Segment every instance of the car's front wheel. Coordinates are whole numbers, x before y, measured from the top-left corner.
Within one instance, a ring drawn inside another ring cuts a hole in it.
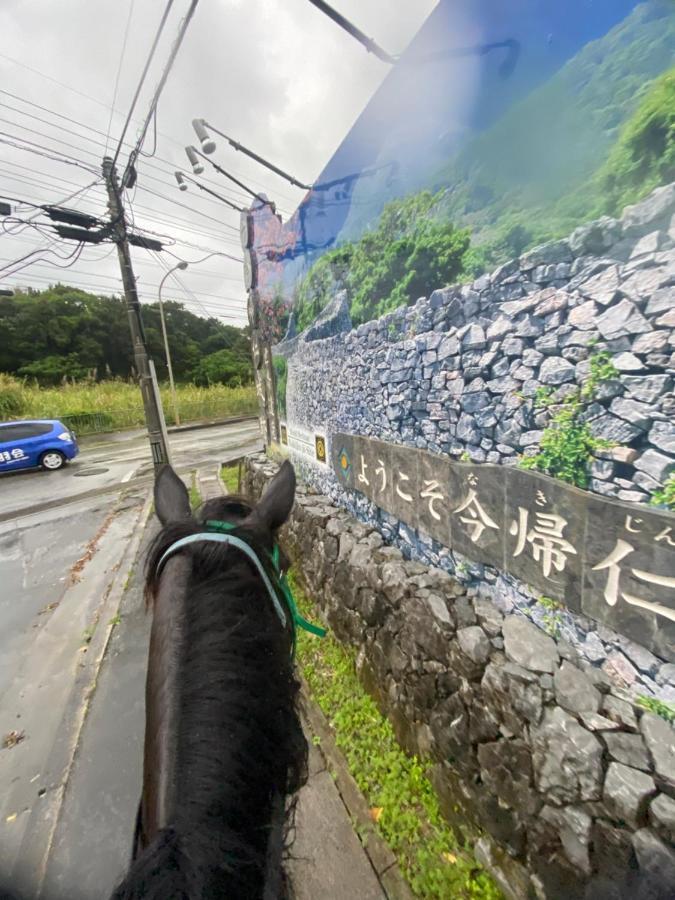
[[[44,452],[40,458],[40,464],[43,469],[50,471],[54,471],[62,468],[66,461],[65,457],[61,452],[54,450]]]

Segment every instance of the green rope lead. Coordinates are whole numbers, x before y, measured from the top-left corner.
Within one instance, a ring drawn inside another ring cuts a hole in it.
[[[326,629],[322,627],[309,622],[298,612],[296,603],[286,575],[281,572],[280,567],[280,552],[278,544],[275,544],[272,556],[272,561],[281,591],[288,606],[294,624],[307,632],[323,638],[326,634]]]

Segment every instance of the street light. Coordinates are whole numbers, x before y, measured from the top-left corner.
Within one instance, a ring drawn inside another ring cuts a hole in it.
[[[174,173],[180,191],[185,191],[189,188],[187,182],[189,181],[196,185],[198,188],[206,193],[215,197],[236,211],[243,212],[244,208],[235,204],[209,188],[201,184],[195,179],[176,169]]]
[[[165,352],[168,370],[174,415],[176,425],[180,425],[180,422],[176,398],[169,346],[164,315],[163,303],[161,294],[164,283],[169,276],[176,270],[184,270],[188,268],[188,263],[184,261],[179,261],[175,266],[168,270],[160,282],[158,291],[159,299],[160,316],[164,342]]]
[[[196,149],[192,146],[186,146],[185,151],[189,161],[193,169],[193,174],[202,174],[204,170],[203,166],[199,161]]]

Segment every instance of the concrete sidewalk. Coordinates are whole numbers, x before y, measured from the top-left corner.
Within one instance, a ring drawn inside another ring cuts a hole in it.
[[[129,584],[121,599],[118,614],[79,739],[49,853],[40,897],[49,900],[104,900],[124,874],[128,863],[135,817],[141,786],[145,677],[150,617],[145,615],[142,594],[142,562],[146,546],[158,527],[153,517],[147,525]],[[384,888],[372,862],[356,835],[348,809],[322,754],[312,744],[312,733],[308,730],[310,749],[310,778],[299,797],[296,819],[296,837],[289,869],[298,900],[384,900],[405,895]],[[208,470],[199,477],[204,499],[222,490],[214,472]]]

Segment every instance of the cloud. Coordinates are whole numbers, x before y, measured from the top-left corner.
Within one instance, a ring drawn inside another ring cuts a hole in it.
[[[183,240],[238,255],[238,214],[193,188],[179,195],[172,169],[188,167],[182,146],[195,140],[190,121],[200,116],[304,181],[317,177],[389,70],[306,0],[201,0],[159,104],[157,158],[138,162],[138,186],[132,206],[138,224]],[[1,130],[76,157],[98,169],[105,142],[92,128],[106,134],[129,2],[107,5],[89,0],[31,0],[4,0],[0,12],[3,51],[23,65],[0,58],[0,88],[45,108],[49,113],[0,92]],[[0,193],[41,202],[56,202],[94,178],[85,172],[0,144]],[[435,5],[435,0],[369,0],[335,0],[341,11],[392,53],[402,51]],[[166,0],[135,0],[124,63],[121,69],[110,143],[117,139]],[[45,260],[2,283],[43,285],[48,278],[121,290],[114,253],[100,261],[101,248],[86,248],[78,264],[64,271]],[[243,284],[230,280],[241,275],[240,264],[215,258],[202,266],[212,277],[187,269],[181,279],[193,292],[238,298],[238,303],[222,300],[222,313],[246,319]],[[290,215],[303,194],[220,142],[213,159],[277,201],[283,212]],[[176,0],[128,136],[133,141],[188,0]],[[44,244],[42,237],[28,230],[17,237],[0,236],[0,265]],[[164,271],[157,261],[143,250],[133,250],[149,300]],[[205,183],[243,203],[245,196],[213,171],[204,173]],[[100,187],[91,190],[78,207],[105,216],[105,195]],[[180,257],[197,259],[201,252],[178,243],[172,250]],[[74,92],[28,69],[27,65],[81,93]],[[148,136],[145,149],[152,149],[152,134]]]

